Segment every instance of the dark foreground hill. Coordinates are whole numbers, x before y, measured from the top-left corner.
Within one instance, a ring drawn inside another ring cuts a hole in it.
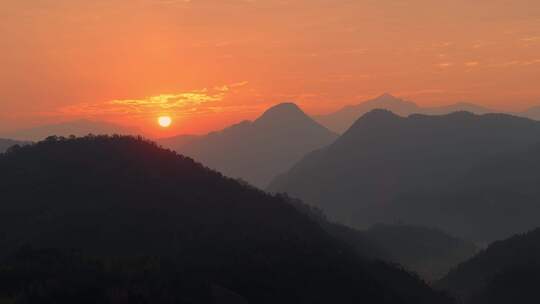
[[[416,225],[441,228],[451,234],[473,240],[486,241],[502,238],[535,227],[540,216],[540,207],[537,203],[540,199],[540,188],[536,186],[540,178],[540,154],[534,145],[540,141],[540,122],[502,114],[475,115],[470,113],[460,112],[442,116],[413,115],[405,118],[383,110],[375,110],[363,116],[342,136],[331,145],[308,155],[288,172],[275,179],[268,189],[275,192],[286,192],[322,209],[330,216],[342,222],[361,228],[378,222],[389,223],[397,221]]]
[[[360,258],[351,247],[330,236],[314,221],[277,196],[272,196],[205,168],[190,159],[136,138],[99,136],[74,139],[53,138],[0,155],[0,192],[2,196],[0,207],[0,299],[17,303],[245,303],[401,303],[448,303],[448,299],[433,291],[414,276],[389,265]]]
[[[538,290],[538,282],[540,282],[540,228],[524,234],[517,235],[505,240],[496,242],[469,260],[459,265],[437,284],[440,288],[446,289],[461,297],[466,303],[477,304],[521,303],[525,304],[540,303],[540,294]]]
[[[274,177],[286,171],[306,154],[329,144],[336,139],[337,135],[320,125],[308,116],[296,105],[292,103],[283,103],[269,109],[260,117],[254,121],[245,121],[220,131],[197,137],[191,136],[181,136],[160,140],[159,143],[180,153],[192,157],[208,166],[221,172],[230,177],[243,179],[254,185],[264,189]]]

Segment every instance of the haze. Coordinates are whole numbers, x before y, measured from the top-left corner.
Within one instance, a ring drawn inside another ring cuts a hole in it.
[[[454,1],[444,3],[431,1],[239,0],[95,0],[36,0],[32,1],[3,1],[0,15],[0,134],[20,128],[84,118],[108,121],[136,127],[154,136],[167,136],[183,133],[206,133],[245,119],[253,119],[272,104],[284,101],[295,101],[311,114],[327,113],[386,92],[415,101],[423,106],[435,106],[461,101],[471,101],[484,106],[509,111],[518,111],[540,103],[540,3],[532,0]],[[155,122],[159,115],[171,115],[176,123],[167,130],[160,129]]]

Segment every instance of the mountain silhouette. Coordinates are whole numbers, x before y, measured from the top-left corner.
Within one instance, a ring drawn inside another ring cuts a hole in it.
[[[32,141],[37,141],[42,140],[50,136],[62,136],[66,137],[71,135],[78,136],[84,136],[89,134],[100,135],[112,134],[129,135],[139,135],[141,131],[135,128],[127,127],[112,123],[101,121],[95,121],[83,119],[60,123],[40,126],[32,128],[19,130],[13,132],[7,135],[11,138]]]
[[[523,112],[519,113],[518,115],[532,119],[536,120],[540,120],[540,106],[534,106],[536,107],[532,107]]]
[[[444,278],[436,284],[439,288],[446,289],[457,295],[467,303],[474,304],[501,303],[509,303],[518,298],[520,303],[538,303],[540,299],[537,283],[540,278],[540,228],[523,234],[519,234],[507,239],[495,242],[487,248],[454,269]]]
[[[484,114],[493,113],[497,112],[497,111],[478,105],[472,103],[462,102],[444,106],[432,107],[423,107],[419,113],[429,115],[443,115],[456,112],[468,112],[476,114]]]
[[[540,122],[503,114],[474,115],[463,111],[441,116],[412,115],[407,118],[401,117],[385,110],[374,110],[361,117],[350,129],[331,145],[309,154],[288,172],[276,178],[268,189],[274,192],[285,192],[315,206],[319,207],[333,219],[360,229],[379,222],[392,223],[398,220],[408,224],[439,228],[453,235],[477,241],[486,241],[506,237],[516,232],[531,229],[540,213],[531,199],[538,199],[536,188],[531,186],[540,176],[533,170],[539,166],[538,157],[529,149],[540,140]]]
[[[219,303],[214,295],[240,303],[451,303],[449,299],[430,288],[411,274],[387,264],[363,259],[348,245],[332,237],[316,222],[279,196],[273,196],[212,171],[190,159],[141,139],[117,136],[89,136],[69,139],[53,137],[39,143],[14,149],[0,156],[0,190],[3,202],[0,206],[0,283],[0,298],[11,301],[13,296],[28,303]]]
[[[431,282],[444,276],[450,269],[474,255],[478,249],[473,243],[448,235],[443,230],[426,227],[398,224],[377,224],[366,230],[361,230],[353,228],[328,220],[323,211],[316,207],[311,206],[297,199],[291,198],[286,195],[282,197],[304,214],[315,220],[330,235],[348,244],[361,256],[368,259],[377,259],[399,264],[405,268],[418,274],[424,279]]]
[[[478,161],[465,175],[449,184],[441,190],[434,188],[414,193],[404,194],[394,202],[390,209],[391,216],[407,218],[407,220],[421,223],[425,225],[436,225],[461,236],[481,242],[487,242],[508,237],[520,231],[526,231],[537,227],[540,214],[540,207],[537,203],[540,199],[540,191],[537,185],[540,178],[540,144],[534,144],[515,151],[494,155]],[[409,210],[421,210],[426,213],[411,214]],[[432,213],[432,217],[425,216]]]
[[[240,178],[256,186],[263,188],[277,175],[283,173],[307,153],[331,143],[338,136],[317,123],[303,112],[298,106],[292,103],[283,103],[269,109],[254,122],[245,121],[218,132],[213,132],[205,136],[181,136],[160,140],[159,143],[178,152],[190,156],[208,166],[234,178]]]
[[[400,116],[406,117],[412,114],[443,115],[455,112],[460,112],[465,111],[477,114],[483,114],[497,112],[488,108],[470,103],[462,102],[444,106],[430,107],[421,107],[413,102],[404,100],[393,96],[387,93],[375,98],[356,105],[349,105],[331,114],[317,116],[315,119],[328,128],[340,134],[344,133],[348,128],[352,126],[355,121],[363,115],[373,110],[380,109],[388,110]]]
[[[376,224],[368,229],[365,233],[365,236],[379,246],[381,250],[389,255],[386,259],[402,265],[409,269],[418,273],[426,280],[431,281],[442,278],[450,269],[471,257],[477,252],[477,248],[473,243],[448,235],[442,230],[418,226],[398,224]]]
[[[398,98],[386,93],[378,97],[364,102],[357,105],[349,105],[331,114],[317,116],[315,119],[331,130],[338,133],[343,133],[360,117],[366,113],[376,109],[384,109],[389,110],[401,116],[407,116],[413,113],[418,113],[422,110],[415,103]]]
[[[29,142],[17,141],[9,139],[6,139],[0,138],[0,153],[2,153],[4,152],[9,148],[16,145],[22,145],[29,144]]]

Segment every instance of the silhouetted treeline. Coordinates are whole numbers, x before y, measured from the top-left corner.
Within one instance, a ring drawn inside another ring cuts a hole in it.
[[[213,294],[213,286],[197,273],[184,270],[169,259],[141,257],[134,257],[130,259],[88,257],[77,251],[44,249],[33,249],[29,247],[19,249],[17,253],[5,259],[0,266],[0,301],[11,303],[161,303],[220,303],[219,294]]]
[[[27,142],[17,141],[13,140],[0,138],[0,153],[3,153],[11,147],[17,145],[24,145],[29,143]]]
[[[0,277],[6,284],[2,286],[0,298],[17,303],[218,303],[216,296],[260,303],[452,303],[447,297],[433,290],[415,276],[392,265],[362,259],[348,244],[331,236],[313,219],[303,214],[281,197],[270,195],[206,168],[190,159],[139,138],[116,136],[89,136],[82,138],[51,138],[29,146],[13,148],[0,156],[0,232]]]

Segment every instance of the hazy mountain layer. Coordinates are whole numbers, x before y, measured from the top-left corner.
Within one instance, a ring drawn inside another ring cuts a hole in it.
[[[362,256],[369,259],[380,259],[388,262],[397,263],[409,270],[418,273],[423,279],[432,282],[443,277],[451,269],[472,256],[477,252],[477,248],[473,243],[448,235],[444,231],[432,228],[399,224],[377,224],[366,230],[360,230],[329,221],[321,210],[290,197],[282,196],[300,211],[308,215],[317,222],[332,236],[349,244]]]
[[[323,125],[337,133],[343,133],[360,117],[366,113],[376,109],[385,109],[390,110],[400,116],[407,116],[413,113],[418,113],[422,110],[419,106],[412,102],[397,98],[389,94],[385,94],[378,97],[364,102],[357,105],[352,105],[346,106],[335,112],[329,114],[316,116],[315,119]]]
[[[414,115],[404,118],[383,110],[376,110],[365,115],[342,136],[331,145],[308,155],[287,173],[275,179],[268,189],[278,192],[286,192],[320,208],[339,221],[359,227],[365,227],[378,222],[392,223],[397,220],[410,224],[441,228],[451,234],[479,241],[498,239],[534,227],[540,214],[540,207],[536,203],[540,197],[538,187],[533,187],[540,178],[540,154],[528,149],[540,140],[540,122],[502,114],[489,114],[480,116],[463,112],[440,116]]]
[[[337,138],[337,135],[331,132],[313,120],[294,104],[286,103],[276,106],[266,111],[263,115],[253,122],[246,121],[217,132],[198,137],[190,136],[182,136],[158,141],[164,146],[171,148],[229,176],[235,178],[240,178],[252,184],[262,188],[267,186],[271,179],[287,170],[307,153],[327,145]]]
[[[425,279],[431,281],[442,278],[452,268],[471,257],[477,252],[477,247],[472,243],[449,235],[438,229],[416,226],[393,224],[377,224],[366,231],[365,235],[382,249],[385,252],[390,255],[387,259],[405,266],[407,268],[418,273]]]
[[[463,102],[439,107],[421,107],[413,102],[397,98],[389,94],[385,94],[378,97],[361,103],[357,105],[353,105],[347,106],[335,112],[329,114],[316,116],[315,119],[323,125],[337,133],[341,134],[351,127],[356,120],[366,113],[376,109],[383,109],[391,111],[397,115],[406,117],[412,114],[442,115],[460,111],[466,111],[477,114],[491,113],[496,111],[477,105]]]
[[[518,115],[532,119],[539,120],[540,120],[540,106],[536,106],[526,110],[526,111],[523,112],[518,114]]]

